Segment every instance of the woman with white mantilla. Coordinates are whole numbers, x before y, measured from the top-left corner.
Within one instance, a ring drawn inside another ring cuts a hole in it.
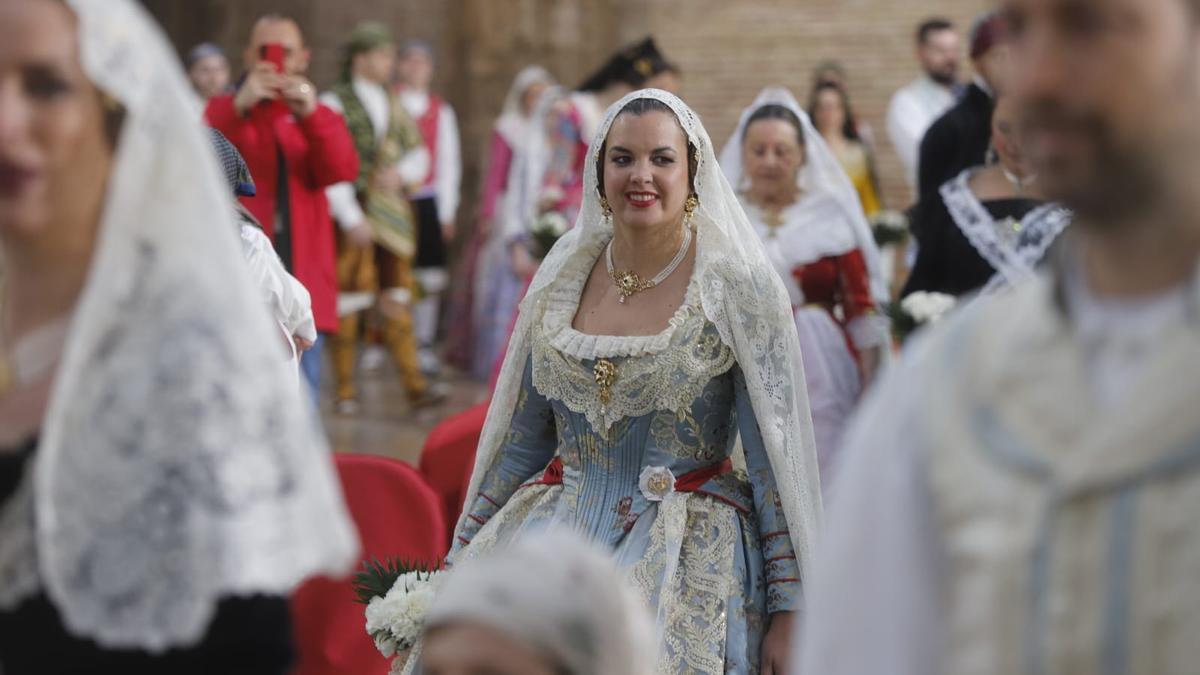
[[[6,673],[288,673],[294,658],[287,595],[305,576],[342,573],[356,561],[357,543],[321,429],[279,349],[280,336],[239,247],[233,201],[173,50],[139,4],[128,0],[5,0],[0,8],[0,164],[13,168],[0,191],[0,588],[0,671]]]
[[[656,614],[659,670],[674,673],[786,673],[787,632],[798,607],[821,511],[818,473],[799,347],[785,291],[719,167],[710,140],[696,115],[677,97],[659,90],[642,90],[612,105],[591,147],[580,221],[546,257],[523,303],[481,441],[464,514],[458,525],[451,562],[480,557],[527,531],[554,525],[568,525],[608,549]],[[732,471],[735,442],[740,434],[746,472]]]
[[[475,329],[472,371],[479,378],[487,377],[504,350],[520,298],[536,264],[526,250],[523,235],[530,224],[523,219],[517,223],[510,222],[510,214],[518,205],[537,197],[535,187],[533,196],[524,175],[530,162],[529,153],[534,153],[545,146],[545,112],[539,104],[548,88],[554,86],[554,80],[544,68],[530,65],[518,74],[507,96],[502,113],[495,123],[484,189],[484,198],[481,213],[481,245],[479,264],[474,281],[474,306],[472,310],[472,322]]]
[[[879,254],[856,191],[841,165],[790,92],[781,88],[767,88],[743,113],[735,134],[722,151],[721,164],[731,184],[738,190],[741,202],[774,267],[788,291],[801,344],[823,481],[828,494],[837,451],[845,423],[890,347],[889,323],[877,310],[889,298]]]

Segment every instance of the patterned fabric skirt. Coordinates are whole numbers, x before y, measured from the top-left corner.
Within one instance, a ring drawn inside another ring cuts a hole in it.
[[[480,262],[475,280],[474,305],[472,319],[475,336],[475,347],[471,367],[472,374],[479,379],[489,379],[496,362],[507,350],[517,309],[527,283],[514,273],[508,249],[500,238],[495,238],[486,245],[480,256]]]
[[[761,542],[754,516],[709,496],[692,493],[674,493],[642,513],[617,540],[612,553],[654,615],[659,636],[659,673],[758,674],[762,640],[768,624],[767,593]],[[575,522],[575,510],[560,486],[537,485],[522,489],[483,527],[459,558],[476,558],[528,531],[560,525],[587,531],[587,524]]]

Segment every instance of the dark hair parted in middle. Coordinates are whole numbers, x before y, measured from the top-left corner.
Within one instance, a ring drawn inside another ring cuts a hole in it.
[[[798,116],[788,107],[774,103],[761,106],[751,114],[745,126],[742,142],[745,143],[748,129],[756,122],[764,120],[782,120],[791,124],[796,131],[798,143],[801,148],[806,147],[803,126]]]
[[[848,93],[844,87],[834,83],[828,82],[820,84],[813,89],[809,102],[808,113],[815,123],[818,104],[821,94],[827,91],[831,91],[837,94],[843,109],[844,121],[841,132],[846,139],[856,141],[861,141],[857,126],[857,119],[851,106]]]
[[[614,118],[614,122],[622,116],[629,115],[640,117],[651,112],[662,112],[668,114],[677,124],[687,143],[687,156],[689,175],[689,185],[691,192],[695,194],[695,179],[698,169],[698,151],[683,129],[674,110],[663,101],[652,98],[637,98],[627,103]],[[605,198],[604,187],[604,159],[607,152],[607,136],[596,157],[597,191],[601,198]]]

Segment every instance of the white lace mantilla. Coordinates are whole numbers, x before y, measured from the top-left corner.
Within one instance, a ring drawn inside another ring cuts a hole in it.
[[[142,7],[131,0],[67,0],[77,19],[80,58],[90,82],[123,105],[124,117],[86,286],[77,304],[27,477],[0,513],[0,606],[9,607],[41,589],[57,610],[67,631],[110,649],[137,649],[156,653],[200,642],[222,598],[255,594],[284,595],[309,574],[341,574],[356,562],[357,541],[320,427],[275,346],[278,338],[242,255],[236,233],[233,203],[174,51]]]
[[[569,262],[573,272],[560,278],[560,282],[548,290],[541,321],[535,321],[532,351],[533,384],[542,395],[561,402],[574,412],[584,415],[601,437],[607,437],[613,425],[624,419],[641,417],[657,410],[679,412],[691,406],[711,379],[728,371],[735,363],[734,353],[713,330],[699,305],[699,290],[695,277],[689,285],[684,302],[671,319],[667,328],[658,334],[646,336],[599,336],[584,334],[572,327],[582,291],[594,260],[588,261],[589,248]],[[617,372],[608,404],[602,402],[591,363],[598,359],[616,359]]]

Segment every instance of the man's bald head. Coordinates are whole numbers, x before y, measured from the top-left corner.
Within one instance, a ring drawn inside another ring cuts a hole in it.
[[[253,26],[247,48],[243,56],[245,67],[250,71],[262,58],[262,47],[268,44],[281,44],[285,49],[284,72],[291,75],[303,74],[308,68],[311,53],[305,46],[302,32],[297,22],[289,17],[276,14],[269,14],[258,19]]]

